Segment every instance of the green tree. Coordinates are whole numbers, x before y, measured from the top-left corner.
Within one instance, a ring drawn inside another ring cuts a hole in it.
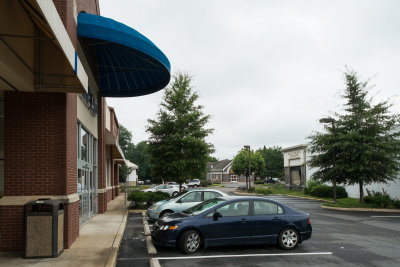
[[[373,183],[386,183],[391,180],[395,179],[400,169],[400,132],[398,126],[400,119],[400,114],[391,114],[390,109],[393,105],[386,101],[375,104],[372,98],[368,98],[368,81],[360,82],[357,73],[349,69],[344,74],[346,87],[342,96],[346,101],[343,114],[336,114],[337,118],[335,128],[327,126],[328,134],[317,133],[310,137],[312,157],[309,165],[319,169],[312,177],[322,181],[335,181],[350,185],[358,183],[360,192],[360,203],[363,203],[363,186]]]
[[[206,137],[214,131],[205,127],[211,117],[202,113],[203,106],[195,104],[199,97],[197,93],[192,90],[191,83],[191,77],[187,74],[179,73],[174,75],[172,85],[166,88],[164,94],[160,109],[154,120],[150,119],[148,121],[147,131],[151,134],[149,141],[149,152],[151,156],[152,174],[155,178],[162,179],[169,181],[174,181],[181,184],[188,179],[204,177],[206,172],[206,165],[209,156],[213,151],[213,145],[206,142]]]
[[[132,141],[132,133],[126,128],[122,125],[120,123],[119,128],[119,145],[121,149],[124,154],[125,158],[131,160],[127,157],[134,147]],[[128,167],[125,165],[120,165],[119,168],[119,181],[122,182],[126,182],[127,176],[131,173],[133,169]]]
[[[212,156],[209,156],[207,162],[218,162],[218,159]]]
[[[234,158],[232,162],[231,169],[237,174],[246,175],[247,179],[248,182],[249,180],[249,152],[247,149],[243,148],[244,149],[240,150]],[[255,172],[255,175],[260,175],[264,173],[265,173],[265,162],[260,151],[254,152],[252,149],[250,152],[250,168],[251,173]]]
[[[263,158],[264,158],[266,170],[264,175],[262,176],[273,177],[277,177],[281,178],[283,176],[284,170],[284,163],[283,154],[281,150],[281,147],[272,147],[266,148],[264,145],[263,149],[259,150]]]
[[[150,162],[150,156],[147,142],[146,141],[142,141],[137,144],[132,151],[132,152],[127,158],[132,162],[139,166],[138,173],[138,177],[142,180],[149,179],[155,181],[151,175],[150,170],[151,169]]]

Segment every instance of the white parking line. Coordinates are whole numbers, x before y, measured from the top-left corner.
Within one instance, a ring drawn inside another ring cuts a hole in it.
[[[370,217],[381,218],[400,218],[400,216],[372,216]]]
[[[317,252],[313,253],[290,253],[262,254],[253,254],[233,255],[222,255],[202,256],[198,256],[178,257],[160,257],[155,259],[162,260],[175,260],[184,259],[182,260],[189,259],[195,259],[216,258],[224,258],[245,257],[260,257],[281,256],[299,256],[320,255],[331,255],[334,253],[330,252]]]

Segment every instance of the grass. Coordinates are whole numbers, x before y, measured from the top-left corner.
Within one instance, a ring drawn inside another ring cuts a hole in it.
[[[129,189],[133,190],[137,189],[137,190],[150,188],[150,186],[144,185],[138,185],[136,186],[120,186],[120,190],[124,190]]]
[[[337,204],[331,203],[333,202],[329,202],[322,204],[325,206],[333,207],[352,208],[379,208],[375,205],[370,203],[369,204],[365,203],[360,204],[359,199],[351,198],[340,198],[342,199],[337,199]]]
[[[219,183],[214,183],[213,185],[209,185],[206,187],[223,187],[225,186]]]
[[[359,203],[359,199],[353,198],[341,198],[337,199],[337,203],[335,205],[332,198],[323,198],[305,194],[304,191],[298,191],[288,190],[282,185],[257,185],[255,191],[258,193],[262,193],[266,195],[271,195],[282,194],[291,196],[306,197],[314,198],[324,200],[327,202],[321,205],[326,206],[332,207],[349,208],[368,208],[366,209],[375,208],[382,208],[375,204],[369,203]],[[395,208],[394,206],[390,206],[387,208]]]

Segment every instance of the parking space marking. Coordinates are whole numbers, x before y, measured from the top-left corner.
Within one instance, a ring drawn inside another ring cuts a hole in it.
[[[245,257],[261,257],[282,256],[300,256],[321,255],[331,255],[334,253],[330,252],[315,252],[313,253],[285,253],[261,254],[257,254],[229,255],[222,255],[202,256],[198,256],[178,257],[159,257],[156,259],[161,260],[175,260],[184,259],[182,260],[189,259],[195,259],[216,258],[224,258]]]
[[[400,216],[372,216],[370,217],[379,218],[400,218]]]

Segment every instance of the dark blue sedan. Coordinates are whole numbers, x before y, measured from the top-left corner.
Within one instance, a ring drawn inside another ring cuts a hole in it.
[[[225,197],[216,198],[203,202],[185,211],[165,216],[155,222],[151,233],[154,244],[159,245],[173,247],[177,246],[185,253],[195,253],[201,247],[230,245],[257,244],[279,244],[281,248],[286,250],[293,249],[301,242],[310,238],[312,233],[312,229],[309,214],[295,210],[279,202],[259,197],[233,197],[229,196]]]

